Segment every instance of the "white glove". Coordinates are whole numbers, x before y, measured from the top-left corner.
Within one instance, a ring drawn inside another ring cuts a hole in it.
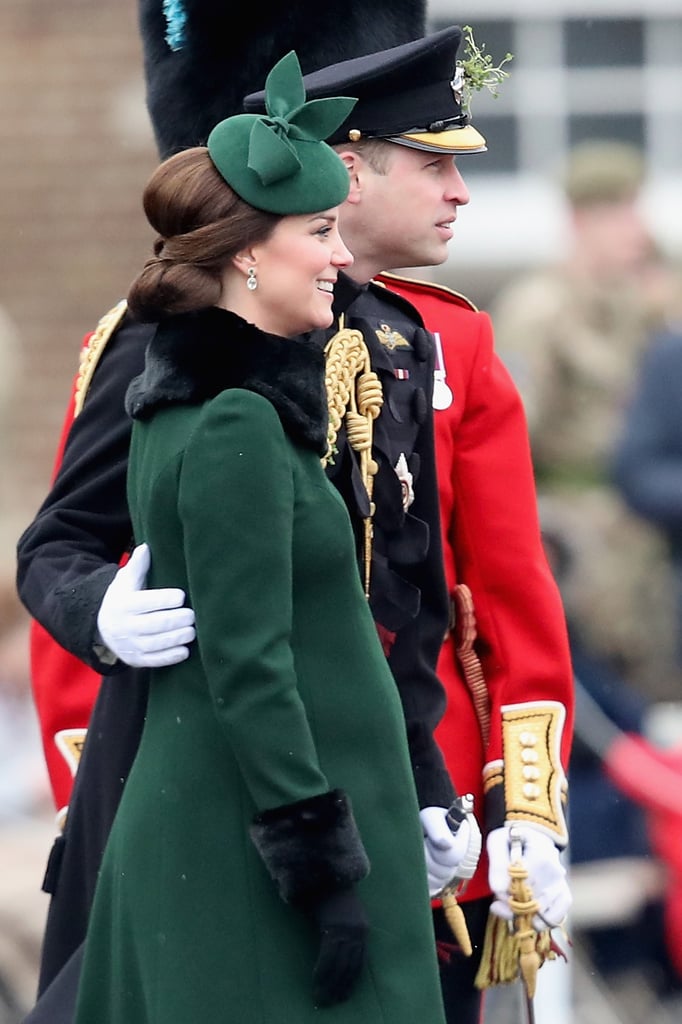
[[[567,880],[567,872],[560,859],[560,852],[550,837],[532,826],[525,824],[504,825],[489,834],[486,842],[489,861],[489,884],[496,898],[491,907],[491,913],[511,921],[513,915],[509,902],[509,868],[511,857],[510,828],[514,828],[521,841],[521,855],[523,864],[528,873],[527,882],[539,907],[538,912],[533,919],[533,926],[537,932],[557,926],[565,919],[572,902],[572,898]]]
[[[468,814],[454,835],[446,822],[447,808],[432,806],[424,808],[420,811],[420,818],[424,835],[424,848],[430,896],[434,897],[462,870],[460,877],[469,878],[473,875],[481,849],[481,836],[479,827],[473,814]]]
[[[143,590],[150,564],[149,546],[141,543],[133,552],[128,562],[119,569],[104,595],[97,617],[98,630],[104,645],[128,666],[153,668],[173,665],[186,659],[189,654],[188,645],[195,639],[194,610],[183,606],[185,595],[184,590],[177,588]]]

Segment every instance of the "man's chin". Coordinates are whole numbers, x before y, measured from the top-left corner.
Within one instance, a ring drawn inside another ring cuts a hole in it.
[[[409,262],[402,263],[404,268],[416,268],[421,267],[426,268],[439,266],[446,262],[448,255],[448,249],[446,245],[434,247],[428,251],[415,252],[410,254]]]

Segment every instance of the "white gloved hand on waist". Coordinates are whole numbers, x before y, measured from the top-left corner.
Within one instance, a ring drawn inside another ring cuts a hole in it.
[[[130,666],[151,668],[169,666],[185,660],[189,654],[188,645],[196,638],[193,609],[184,606],[185,592],[178,588],[144,589],[150,562],[150,552],[147,544],[141,544],[135,548],[128,562],[119,569],[104,595],[97,617],[97,625],[102,644],[121,661]]]

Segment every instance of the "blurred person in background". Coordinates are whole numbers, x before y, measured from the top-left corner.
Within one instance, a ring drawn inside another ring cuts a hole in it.
[[[12,574],[7,570],[0,579],[0,842],[2,870],[0,876],[0,1024],[15,1024],[31,1003],[34,994],[47,906],[46,898],[34,883],[43,868],[45,846],[51,836],[50,793],[42,753],[36,713],[32,699],[27,645],[29,617],[17,598]]]
[[[667,921],[671,899],[677,900],[677,882],[673,875],[678,858],[671,860],[658,841],[659,832],[682,834],[677,816],[657,803],[659,757],[666,769],[666,780],[682,779],[682,765],[674,758],[666,761],[666,751],[648,738],[655,733],[656,705],[631,687],[608,661],[595,654],[574,621],[568,622],[576,690],[576,726],[569,767],[571,798],[569,812],[571,877],[576,896],[573,936],[587,948],[591,962],[613,992],[614,1003],[632,997],[632,985],[640,990],[640,1002],[658,1005],[682,992],[682,959],[678,953],[682,932]],[[545,546],[560,589],[571,568],[572,553],[560,537],[547,527],[544,532]],[[620,757],[614,772],[614,753],[620,743],[633,766],[624,772]],[[598,908],[588,905],[598,891]]]
[[[528,420],[541,517],[572,551],[572,563],[564,581],[563,595],[568,617],[579,629],[587,646],[648,699],[668,697],[672,687],[672,625],[663,546],[657,532],[629,510],[610,478],[610,459],[640,357],[648,341],[648,291],[642,277],[652,250],[652,239],[639,207],[646,169],[639,149],[618,141],[596,140],[580,144],[571,152],[563,178],[569,233],[566,255],[555,265],[533,271],[513,281],[499,293],[492,308],[499,350],[521,392]]]
[[[4,427],[11,400],[17,385],[21,360],[21,352],[18,331],[13,321],[4,308],[0,305],[0,363],[2,371],[0,375],[0,415]]]
[[[12,408],[20,377],[22,362],[22,351],[19,333],[15,324],[4,308],[0,305],[0,435],[2,439],[0,446],[0,573],[11,571],[14,555],[16,520],[15,503],[17,490],[12,473],[12,460],[13,446],[11,442],[13,421]]]
[[[621,431],[616,441],[613,465],[613,478],[616,486],[632,510],[660,531],[666,542],[669,553],[675,599],[675,648],[678,682],[682,684],[682,268],[660,256],[650,267],[651,296],[659,315],[653,326],[650,342],[637,369],[632,396],[624,415]],[[682,685],[675,696],[682,701]]]
[[[27,648],[29,617],[17,598],[13,576],[8,571],[0,581],[0,822],[42,813],[48,805],[49,792],[41,747],[36,713],[32,699],[30,683],[30,669]]]
[[[34,883],[44,865],[44,849],[50,835],[50,795],[42,752],[36,711],[32,700],[28,646],[29,617],[17,598],[14,580],[14,559],[17,525],[18,488],[12,461],[15,447],[12,443],[13,407],[21,373],[22,354],[19,330],[4,308],[0,307],[0,504],[0,843],[2,870],[0,874],[0,1022],[14,1024],[29,1004],[35,987],[47,902]]]
[[[670,701],[658,705],[660,713],[654,721],[655,729],[644,730],[671,748],[669,755],[682,779],[682,267],[662,254],[654,254],[648,269],[647,281],[654,315],[650,341],[638,367],[631,399],[628,404],[613,455],[613,481],[633,512],[659,532],[666,546],[669,572],[673,591],[676,685]],[[652,816],[650,827],[652,842],[666,869],[664,915],[665,949],[673,965],[678,1002],[682,988],[682,814],[675,819],[665,813]]]

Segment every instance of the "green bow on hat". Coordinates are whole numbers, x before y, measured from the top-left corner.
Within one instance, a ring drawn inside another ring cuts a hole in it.
[[[332,97],[306,102],[301,69],[295,52],[291,51],[275,65],[267,77],[265,92],[266,115],[243,114],[231,117],[219,123],[210,133],[207,144],[210,157],[220,174],[239,196],[256,208],[279,214],[297,214],[317,212],[339,205],[348,196],[349,182],[347,169],[335,152],[323,141],[346,119],[357,101],[348,97]]]

